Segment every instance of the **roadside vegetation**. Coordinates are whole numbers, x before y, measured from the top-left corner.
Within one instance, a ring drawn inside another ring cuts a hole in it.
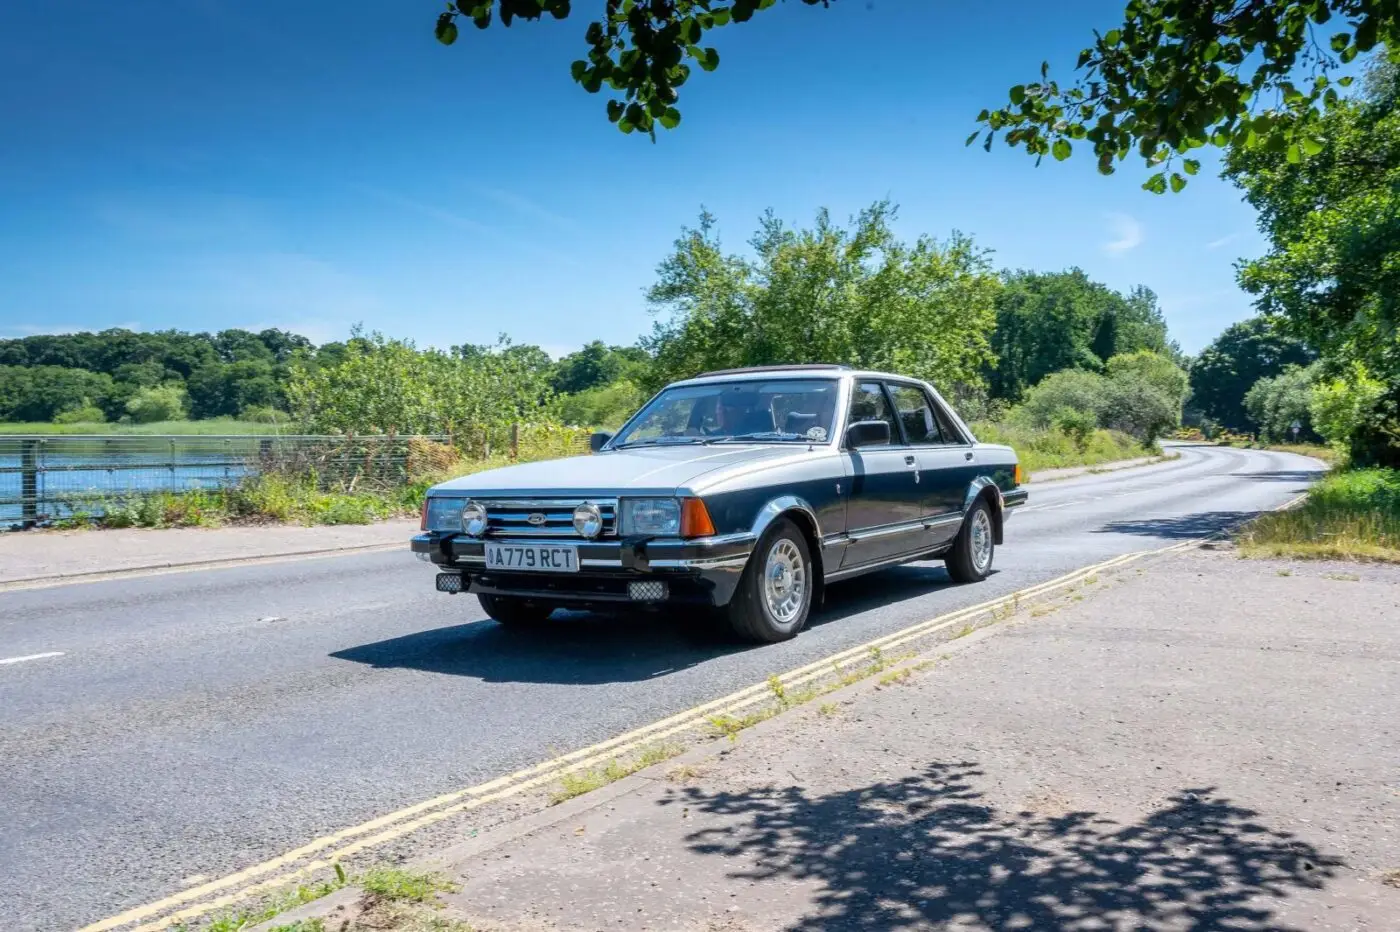
[[[1339,471],[1328,475],[1311,490],[1306,501],[1299,507],[1261,517],[1242,532],[1240,542],[1242,552],[1252,556],[1379,561],[1400,563],[1400,470],[1371,468]]]

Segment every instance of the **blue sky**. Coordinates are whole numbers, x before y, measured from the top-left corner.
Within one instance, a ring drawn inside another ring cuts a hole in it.
[[[960,229],[994,251],[999,266],[1052,270],[1077,265],[1118,289],[1144,283],[1158,292],[1174,337],[1193,352],[1252,309],[1234,283],[1233,262],[1264,251],[1252,211],[1213,171],[1213,160],[1181,195],[1158,197],[1139,190],[1144,171],[1131,163],[1110,179],[1098,175],[1088,154],[1038,168],[1020,152],[963,147],[975,113],[1004,99],[1007,86],[1034,78],[1044,58],[1064,77],[1093,27],[1106,28],[1120,19],[1122,2],[935,3],[930,0],[837,0],[828,10],[789,1],[747,23],[712,32],[723,63],[712,75],[697,71],[682,96],[683,124],[654,144],[618,133],[603,117],[604,96],[588,96],[567,76],[596,0],[576,0],[570,21],[464,30],[456,47],[439,47],[430,29],[441,4],[424,0],[345,0],[331,5],[268,0],[126,0],[99,4],[11,3],[0,19],[0,336],[117,326],[145,329],[290,328],[320,341],[342,338],[354,322],[431,345],[492,341],[499,332],[560,354],[593,339],[629,344],[652,325],[642,294],[675,236],[705,206],[718,216],[726,242],[740,249],[765,207],[803,224],[823,205],[842,218],[885,196],[900,204],[899,231],[909,237]]]

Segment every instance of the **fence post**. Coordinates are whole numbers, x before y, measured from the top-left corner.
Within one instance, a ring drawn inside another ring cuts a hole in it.
[[[20,496],[22,500],[22,508],[21,529],[31,529],[37,525],[38,511],[38,439],[23,439],[21,443],[21,485]]]
[[[519,458],[519,422],[512,422],[510,430],[510,456],[513,461]]]

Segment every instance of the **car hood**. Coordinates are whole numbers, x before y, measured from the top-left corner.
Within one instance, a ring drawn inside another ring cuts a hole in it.
[[[709,483],[729,473],[746,470],[756,464],[775,465],[778,461],[812,456],[806,444],[755,444],[712,446],[687,445],[638,447],[590,455],[527,463],[485,471],[445,482],[433,488],[431,493],[569,496],[616,493],[673,495],[680,491],[693,491],[701,476]]]

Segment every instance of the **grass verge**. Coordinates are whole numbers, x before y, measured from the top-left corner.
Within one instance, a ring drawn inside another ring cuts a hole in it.
[[[653,765],[672,758],[683,752],[684,747],[673,742],[646,747],[637,754],[627,758],[614,758],[601,767],[565,774],[561,777],[558,787],[550,796],[550,804],[555,805],[590,792],[634,774]]]
[[[1030,473],[1046,469],[1101,465],[1112,462],[1161,455],[1162,449],[1155,443],[1145,447],[1136,439],[1120,432],[1097,429],[1080,441],[1063,432],[1055,429],[1034,429],[1001,422],[979,422],[971,426],[979,441],[1009,445],[1015,449],[1023,472]]]
[[[1263,516],[1243,529],[1238,540],[1241,553],[1246,556],[1375,561],[1400,563],[1400,470],[1382,469],[1358,469],[1331,473],[1313,487],[1304,503],[1296,508]]]

